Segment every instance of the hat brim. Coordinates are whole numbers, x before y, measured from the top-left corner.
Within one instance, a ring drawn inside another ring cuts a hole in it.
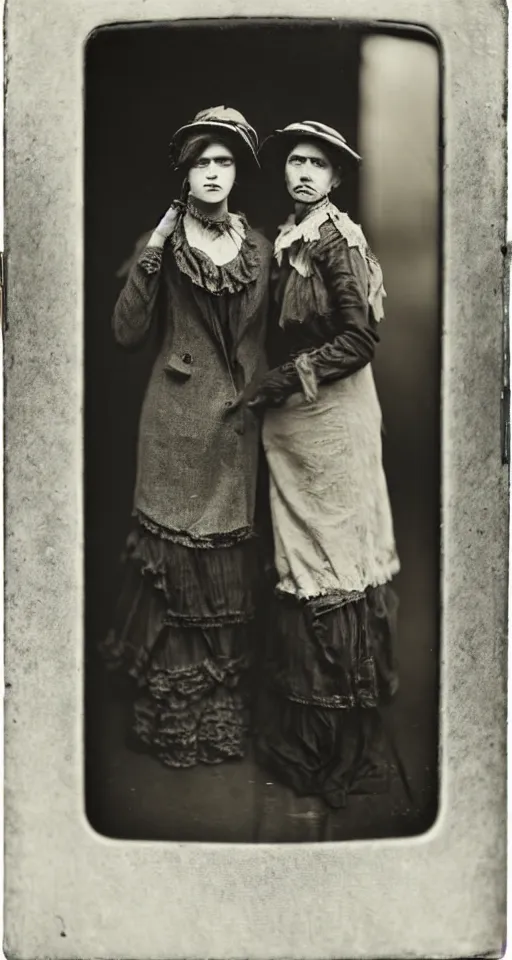
[[[195,132],[215,132],[220,131],[231,135],[237,138],[247,154],[254,161],[259,169],[260,163],[257,152],[248,136],[243,129],[231,123],[219,121],[203,120],[205,121],[194,121],[179,128],[175,133],[171,142],[171,147],[174,154],[178,153],[188,135]]]
[[[293,128],[277,129],[262,142],[259,152],[260,157],[268,154],[269,148],[276,147],[283,143],[283,138],[296,141],[302,138],[305,140],[317,140],[321,143],[326,143],[344,159],[348,158],[354,163],[359,163],[362,159],[360,155],[346,144],[342,144],[336,138],[322,132],[313,131],[307,128],[298,125]]]

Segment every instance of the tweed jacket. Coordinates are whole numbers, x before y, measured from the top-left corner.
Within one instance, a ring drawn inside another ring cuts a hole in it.
[[[238,256],[225,266],[216,266],[205,253],[189,247],[181,219],[162,251],[146,246],[132,267],[114,310],[113,327],[117,342],[130,348],[141,342],[158,318],[162,327],[161,346],[149,380],[140,417],[134,510],[141,520],[162,535],[189,545],[206,546],[229,545],[253,534],[259,431],[258,419],[242,408],[227,415],[227,407],[241,389],[262,376],[267,368],[264,351],[271,246],[264,237],[247,226]]]

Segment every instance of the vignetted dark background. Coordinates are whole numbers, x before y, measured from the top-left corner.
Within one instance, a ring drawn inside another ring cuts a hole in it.
[[[347,810],[326,820],[313,802],[295,800],[288,790],[268,781],[249,759],[245,763],[186,771],[164,770],[155,759],[127,751],[124,740],[125,710],[106,686],[94,649],[108,628],[119,585],[119,558],[130,523],[139,410],[157,345],[153,340],[131,353],[115,345],[109,322],[122,281],[118,275],[139,237],[155,225],[181,187],[170,170],[168,156],[171,133],[203,107],[226,104],[242,111],[262,137],[294,119],[316,119],[339,128],[353,146],[368,139],[368,121],[372,106],[360,84],[372,85],[373,54],[364,53],[369,28],[328,22],[234,20],[104,28],[92,36],[86,49],[85,182],[85,301],[86,759],[87,812],[93,826],[102,833],[130,838],[220,840],[303,840],[389,836],[423,831],[432,823],[436,808],[439,486],[439,340],[437,194],[431,188],[404,196],[404,215],[382,223],[383,197],[388,194],[377,138],[366,178],[351,177],[337,194],[336,203],[358,221],[365,212],[364,226],[384,266],[388,295],[387,314],[375,369],[385,422],[384,455],[403,569],[395,584],[401,600],[398,646],[402,688],[386,720],[397,772],[389,798],[351,797]],[[270,238],[291,210],[281,180],[261,177],[239,191],[234,203]],[[410,62],[402,82],[418,82]],[[380,110],[393,118],[392,87],[389,102]],[[424,274],[435,281],[422,285]]]

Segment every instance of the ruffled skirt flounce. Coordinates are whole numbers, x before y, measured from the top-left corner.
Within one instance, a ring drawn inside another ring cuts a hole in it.
[[[131,678],[134,687],[133,734],[137,742],[152,752],[165,764],[174,767],[190,767],[199,762],[212,764],[244,756],[248,723],[247,677],[254,651],[254,618],[257,601],[258,560],[255,539],[249,539],[231,546],[209,549],[191,548],[158,535],[137,523],[128,540],[124,568],[124,581],[119,599],[113,628],[101,646],[102,657],[111,671]]]

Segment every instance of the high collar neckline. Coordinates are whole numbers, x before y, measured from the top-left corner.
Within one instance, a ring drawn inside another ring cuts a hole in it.
[[[193,197],[187,197],[186,210],[189,215],[207,229],[219,234],[226,232],[231,225],[231,214],[227,211],[219,216],[215,217],[211,216],[199,209]]]

